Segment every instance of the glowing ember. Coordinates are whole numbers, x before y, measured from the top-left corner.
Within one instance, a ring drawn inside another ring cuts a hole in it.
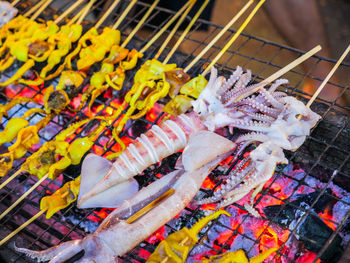
[[[324,223],[334,231],[336,229],[336,225],[333,218],[332,214],[330,210],[330,206],[327,206],[324,212],[322,214],[322,212],[318,214],[320,217],[324,219]]]
[[[156,103],[152,109],[146,114],[146,119],[151,122],[153,123],[158,117],[162,112],[163,105],[159,104]]]

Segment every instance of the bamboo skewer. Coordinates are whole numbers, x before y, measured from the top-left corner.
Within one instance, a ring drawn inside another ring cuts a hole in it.
[[[81,23],[84,19],[85,17],[89,12],[93,5],[96,0],[90,0],[90,2],[89,2],[81,16],[79,18],[77,22],[75,23],[77,24],[81,24]]]
[[[3,213],[0,215],[0,219],[1,219],[8,213],[19,203],[35,189],[43,181],[49,176],[47,175],[46,175],[42,178],[34,185],[23,195],[12,205]],[[194,3],[193,1],[189,1],[183,8],[179,10],[179,11],[164,27],[160,32],[164,32],[169,25],[184,11],[184,7],[188,9],[185,11],[189,11],[191,7],[192,7]],[[130,217],[128,222],[130,223],[136,220],[140,217],[145,213],[145,209],[149,209],[146,212],[153,208],[155,206],[153,205],[148,205],[141,212],[141,210],[131,218]],[[175,191],[171,188],[167,193],[165,193],[163,198],[159,198],[155,200],[151,203],[158,203],[172,194],[174,193],[170,191],[170,190]],[[151,40],[155,39],[154,40],[154,41],[147,46],[153,45],[151,44],[156,40],[156,36],[160,36],[159,32],[157,35]],[[83,15],[86,15],[87,11],[85,9]],[[94,1],[90,1],[90,8],[92,6],[91,2],[93,2]],[[29,221],[31,222],[36,219],[30,219]],[[40,212],[38,214],[33,217],[33,218],[37,218],[36,217]],[[18,174],[20,173],[20,169],[17,173]],[[20,231],[21,230],[17,231],[14,235]],[[187,14],[182,16],[184,18]],[[132,8],[130,6],[130,8],[127,12]],[[177,24],[178,26],[181,22]],[[5,242],[8,240],[7,238]],[[145,51],[145,46],[144,49]]]
[[[10,182],[23,171],[20,169],[17,171],[12,175],[4,182],[0,185],[0,190]],[[78,18],[80,14],[87,13],[85,9],[90,7],[87,5],[77,14],[75,18],[71,19],[74,20]],[[149,13],[146,18],[139,22],[138,27],[140,27],[145,19],[149,16],[150,12]],[[25,141],[31,138],[31,136],[25,139]],[[94,1],[95,0],[91,0],[89,4]],[[152,10],[154,9],[155,5],[151,5],[153,6]],[[158,0],[154,2],[157,3],[160,1]],[[44,177],[47,176],[46,174]],[[127,10],[126,12],[128,12]],[[91,8],[91,5],[90,6]]]
[[[29,19],[34,20],[49,6],[53,0],[47,0],[33,15],[33,16]]]
[[[44,180],[48,178],[48,174],[46,174],[35,184],[26,192],[14,203],[0,215],[0,220],[5,216],[15,207],[25,198],[41,184]],[[0,185],[0,189],[4,187],[6,185],[22,172],[22,170],[20,169],[16,172]],[[144,17],[138,24],[138,28],[140,28],[140,27],[150,14],[152,12],[147,12]],[[86,6],[85,10],[81,10],[83,11],[82,16],[83,16],[87,14],[86,8],[91,8],[92,4],[95,1],[94,0],[90,1],[89,6]],[[150,9],[153,10],[155,6],[159,1],[160,0],[156,0]],[[126,15],[130,10],[130,7],[129,9],[124,11],[122,15]],[[83,19],[78,19],[81,20]]]
[[[202,76],[204,76],[208,73],[211,68],[222,56],[233,43],[238,37],[248,24],[262,5],[266,0],[260,0],[260,1],[249,15],[234,35],[219,53],[211,62],[202,74]]]
[[[255,0],[250,0],[231,20],[212,40],[195,58],[184,70],[184,72],[188,72],[193,65],[197,63],[210,48],[215,44],[230,27],[240,18],[254,1]]]
[[[163,43],[154,57],[154,59],[158,59],[161,54],[173,36],[177,30],[183,22],[186,17],[194,5],[196,1],[197,0],[192,0],[190,4],[183,14],[181,16],[178,21],[173,28]]]
[[[86,4],[74,17],[66,24],[69,26],[75,23],[82,15],[85,11],[88,6],[88,4]]]
[[[190,30],[195,22],[201,14],[209,2],[209,0],[205,0],[205,1],[201,7],[190,22],[173,47],[170,51],[165,59],[164,58],[163,65],[164,65],[168,62],[181,43],[184,39],[187,34]]]
[[[189,0],[172,18],[165,24],[161,30],[159,30],[157,34],[149,41],[148,42],[140,51],[140,53],[143,53],[154,43],[175,20],[179,17],[181,13],[183,13],[188,6],[192,1],[193,0]]]
[[[15,1],[11,2],[11,5],[14,6],[21,0],[13,0]]]
[[[125,48],[127,44],[131,41],[132,38],[137,32],[144,23],[145,21],[149,16],[154,9],[156,7],[160,0],[155,0],[152,5],[147,11],[145,14],[134,29],[133,30],[124,41],[121,45],[122,48]]]
[[[279,78],[286,73],[306,60],[315,54],[322,49],[320,45],[318,45],[312,49],[292,62],[287,65],[276,72],[272,75],[265,79],[260,86],[253,90],[248,94],[244,96],[248,96],[254,93],[262,87],[263,87],[269,84]],[[235,102],[240,100],[244,97],[243,96],[239,96],[235,101]],[[272,89],[268,90],[271,91],[271,90]]]
[[[56,24],[60,23],[62,20],[74,10],[86,0],[79,0],[77,1],[66,10],[65,11],[65,12],[60,15],[54,22]]]
[[[339,66],[348,54],[350,51],[350,45],[348,45],[348,46],[331,70],[318,88],[313,95],[306,105],[306,107],[308,107],[309,108],[313,102],[317,97],[325,86],[329,80],[333,75]]]
[[[16,206],[42,183],[46,179],[48,178],[48,174],[43,177],[35,184],[25,193],[14,203],[6,210],[0,215],[0,221],[4,217]],[[152,202],[152,204],[145,207],[144,209],[140,210],[138,214],[133,215],[133,217],[128,219],[128,222],[132,222],[136,220],[144,214],[146,210],[149,211],[155,206],[153,204],[157,204],[174,193],[174,189],[171,189],[163,195]],[[2,241],[1,240],[0,244],[3,244],[33,221],[38,217],[46,211],[41,211],[35,215],[25,223],[13,232]],[[178,13],[173,18],[175,17],[175,19],[172,19],[165,25],[161,31],[165,31],[171,24],[169,22],[173,22],[179,15],[179,14],[185,10],[180,9]],[[0,187],[4,187],[7,183],[14,179],[22,170],[18,170],[18,171],[5,181]],[[157,38],[155,37],[149,42],[153,43]],[[141,27],[143,22],[140,21],[139,23]],[[155,36],[160,36],[160,33]],[[189,5],[186,3],[185,7]],[[155,3],[158,3],[156,0]],[[153,9],[156,6],[154,5]],[[146,18],[142,20],[144,21]]]
[[[41,0],[22,16],[27,17],[28,17],[41,7],[47,0]]]
[[[18,170],[5,181],[0,185],[0,190],[10,182],[22,172],[22,170],[20,169]]]
[[[115,0],[112,4],[100,19],[96,24],[95,27],[97,28],[101,27],[100,26],[105,20],[118,4],[119,4],[120,0]]]
[[[25,198],[41,184],[44,180],[48,178],[48,174],[47,174],[44,176],[37,182],[28,190],[17,200],[8,208],[0,215],[0,220],[5,216]]]
[[[0,241],[0,246],[1,246],[5,243],[10,239],[13,237],[27,226],[30,224],[39,217],[46,212],[46,210],[42,210],[40,211],[24,223],[15,230],[12,232],[10,234]]]
[[[134,214],[125,221],[126,223],[130,224],[134,222],[141,217],[146,213],[152,209],[164,200],[166,199],[175,193],[175,189],[171,188],[169,190],[147,205]]]
[[[115,23],[112,27],[112,29],[117,29],[122,21],[123,21],[126,16],[130,11],[135,4],[136,4],[137,0],[132,0],[127,7],[123,12],[122,14]]]

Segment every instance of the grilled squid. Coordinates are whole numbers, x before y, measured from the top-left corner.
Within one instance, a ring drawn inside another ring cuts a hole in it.
[[[282,150],[295,150],[303,143],[311,128],[317,123],[319,116],[308,108],[301,102],[286,94],[275,90],[278,86],[287,82],[286,80],[278,80],[271,86],[270,90],[266,90],[263,83],[248,85],[251,79],[251,71],[245,72],[239,66],[228,79],[217,75],[217,71],[214,67],[207,85],[196,101],[192,102],[193,112],[189,114],[183,114],[172,120],[166,121],[159,126],[155,126],[149,131],[140,137],[124,151],[114,163],[95,155],[88,156],[83,164],[81,189],[78,200],[78,206],[82,208],[101,206],[110,206],[109,199],[113,199],[112,206],[122,201],[110,197],[112,193],[131,186],[132,177],[151,165],[172,154],[186,147],[188,137],[199,130],[206,130],[215,131],[223,127],[234,128],[251,131],[250,133],[238,138],[237,156],[251,143],[255,142],[259,145],[252,153],[235,168],[223,188],[216,191],[214,196],[200,201],[200,203],[223,201],[220,206],[224,206],[237,201],[249,193],[252,189],[256,189],[252,197],[256,195],[262,188],[266,181],[270,179],[277,164],[288,163]],[[203,154],[203,164],[207,154]],[[132,189],[136,188],[134,180]],[[254,211],[247,206],[250,212]],[[108,190],[108,194],[103,193]]]
[[[236,145],[232,142],[214,133],[206,131],[202,131],[191,136],[188,145],[184,151],[184,155],[182,159],[184,161],[184,169],[180,170],[176,170],[164,176],[160,179],[141,190],[129,200],[124,202],[105,219],[94,234],[88,235],[84,239],[71,241],[67,242],[40,252],[22,248],[16,248],[16,250],[40,261],[48,261],[57,263],[64,262],[82,250],[85,250],[84,256],[77,262],[113,262],[117,261],[117,257],[126,253],[179,213],[191,200],[198,191],[207,175],[224,159],[229,155]],[[169,188],[174,188],[174,193],[140,218],[131,223],[125,222],[128,218],[157,198],[171,189]],[[203,152],[207,153],[207,163],[202,166],[200,160]],[[190,162],[186,158],[194,158],[198,161],[192,161],[193,165],[189,167],[185,164]],[[208,139],[203,142],[202,137]]]
[[[82,178],[80,191],[78,199],[78,206],[81,208],[96,207],[100,206],[105,207],[116,207],[122,200],[113,197],[113,193],[116,191],[120,192],[137,191],[138,188],[136,182],[132,178],[151,165],[172,154],[183,149],[187,145],[189,136],[197,132],[205,129],[205,127],[198,118],[197,113],[192,113],[187,115],[182,115],[172,120],[168,120],[158,125],[153,126],[149,131],[139,137],[134,143],[130,144],[114,163],[106,159],[91,153],[84,159],[82,167]]]
[[[251,79],[251,71],[244,72],[239,66],[236,70],[222,86],[221,77],[216,77],[216,70],[212,71],[210,83],[193,104],[194,109],[199,115],[208,129],[213,131],[222,127],[237,128],[249,132],[237,138],[238,149],[235,158],[239,156],[247,146],[255,142],[257,146],[248,156],[240,162],[230,174],[224,185],[220,189],[215,191],[213,196],[200,201],[200,204],[205,203],[220,202],[219,207],[227,206],[241,199],[255,189],[251,196],[251,204],[255,197],[262,189],[264,185],[273,175],[277,164],[284,164],[289,163],[282,150],[294,151],[302,145],[310,131],[316,124],[321,117],[301,102],[283,92],[275,91],[279,85],[288,83],[288,80],[277,80],[267,91],[264,87],[264,82],[248,86]],[[247,210],[257,216],[258,215],[250,205],[246,204]]]

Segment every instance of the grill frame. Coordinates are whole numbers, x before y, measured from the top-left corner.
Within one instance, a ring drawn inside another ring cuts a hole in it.
[[[253,61],[264,65],[260,72],[254,72],[254,80],[258,81],[262,80],[261,74],[268,68],[272,68],[276,71],[283,66],[273,63],[274,59],[283,51],[288,51],[298,56],[303,54],[304,52],[253,36],[243,34],[239,37],[247,39],[238,47],[226,52],[231,56],[225,63],[221,63],[218,70],[222,72],[233,71],[232,67],[227,64],[236,56],[240,56],[247,59],[247,63],[242,67],[246,68]],[[16,237],[34,241],[25,247],[35,249],[48,247],[56,244],[49,243],[42,237],[47,233],[51,233],[59,237],[60,242],[67,241],[72,233],[83,238],[84,233],[83,229],[77,225],[85,221],[88,216],[94,214],[95,218],[100,216],[92,209],[88,209],[84,216],[78,223],[74,224],[67,222],[60,222],[62,216],[68,215],[75,209],[74,204],[64,210],[63,214],[55,215],[49,221],[41,217],[33,223],[39,228],[44,229],[43,233],[37,236],[33,233],[25,229]],[[305,171],[305,177],[298,181],[298,186],[304,184],[306,177],[310,175],[317,166],[321,166],[325,169],[334,169],[322,161],[322,157],[327,154],[328,149],[345,150],[338,146],[334,143],[349,125],[349,117],[342,125],[330,142],[325,142],[322,138],[310,137],[306,140],[324,144],[325,148],[316,160],[311,160],[313,163],[310,169]],[[36,190],[23,202],[11,212],[11,215],[18,216],[20,215],[28,220],[33,214],[25,210],[27,205],[39,211],[38,205],[40,200],[55,182],[50,183]],[[341,171],[350,158],[350,150],[345,152],[347,155],[339,166],[337,166],[338,174],[333,173],[313,204],[307,209],[300,207],[297,209],[303,209],[305,213],[305,217],[311,213],[312,208],[316,203],[325,193],[327,187],[335,178],[338,175],[349,177],[350,173]],[[286,87],[289,93],[303,98],[311,96],[297,89],[305,79],[309,78],[321,81],[321,79],[312,76],[311,72],[305,73],[293,70],[291,72],[301,77],[300,82],[292,87]],[[236,229],[231,229],[224,225],[218,220],[213,221],[206,230],[200,234],[201,239],[199,243],[202,244],[209,231],[216,226],[227,228],[232,231],[231,239],[238,235],[251,239],[250,237],[238,231],[239,227],[248,219],[248,214]],[[326,118],[329,114],[333,114],[334,109],[341,109],[350,110],[350,108],[345,107],[338,104],[334,101],[330,101],[319,99],[325,108],[322,114],[322,118]],[[315,260],[319,258],[326,249],[328,245],[341,230],[344,226],[346,221],[350,218],[350,207],[344,218],[341,222],[335,222],[337,227],[327,244],[322,247]],[[256,57],[259,53],[266,46],[277,48],[276,52],[270,59],[265,61]],[[195,31],[202,23],[215,28],[214,32],[208,33],[207,39],[211,39],[222,26],[200,19],[194,25]],[[241,51],[250,41],[256,41],[261,44],[251,56],[245,54]],[[20,225],[13,221],[14,216],[8,216],[1,221],[1,225],[11,231]],[[125,262],[144,262],[144,259],[138,257],[134,249],[122,257]],[[120,29],[124,36],[126,27],[133,21],[137,22],[140,17],[137,13],[132,15],[128,16]],[[194,57],[190,54],[185,54],[178,51],[176,61],[180,60],[179,66],[183,66]],[[51,122],[61,127],[66,127],[74,121],[72,120],[65,122],[64,117],[60,116]],[[209,61],[208,59],[202,59],[190,72],[191,77],[199,73],[202,65]],[[155,54],[159,44],[154,44],[141,61],[139,65]],[[316,60],[313,66],[317,67],[320,62],[328,62],[333,64],[337,61],[319,56],[312,56]],[[191,34],[185,37],[185,41],[192,41],[198,44],[195,50],[200,50],[206,43],[191,38]],[[24,103],[6,119],[11,118],[24,109],[29,109],[30,103]],[[262,190],[262,194],[256,201],[257,204],[266,194],[276,199],[269,192],[272,183]],[[135,37],[130,46],[139,47],[149,39],[142,39]],[[1,203],[5,202],[6,196],[16,196],[14,192],[16,189],[9,189],[9,187],[4,187],[8,195],[0,197]],[[36,180],[31,176],[23,175],[23,184],[32,185]],[[145,241],[135,249],[137,250],[141,247],[151,252],[155,247]],[[66,235],[62,234],[54,227],[57,223],[70,230]],[[155,12],[165,12],[169,17],[176,12],[164,8],[156,7]],[[186,207],[185,211],[191,213],[192,218],[201,213],[199,208],[193,209]],[[152,124],[157,123],[164,115],[160,114],[154,123],[151,122],[144,118],[140,121],[145,123],[150,128]],[[128,125],[121,135],[134,139],[127,131],[133,127],[134,123]],[[290,160],[297,160],[300,154],[299,149],[288,158]],[[336,86],[342,88],[343,92],[350,89],[346,86],[330,82],[330,86]],[[142,8],[139,14],[150,5],[139,1],[137,5]],[[53,14],[62,12],[62,10],[54,10],[50,9],[44,16],[48,16]],[[156,26],[149,25],[146,21],[147,26],[155,33],[162,25]],[[216,54],[221,47],[215,45],[208,53]],[[350,69],[350,63],[342,63],[339,70]],[[113,97],[106,102],[96,99],[97,103],[103,103],[109,107],[114,107],[109,104]],[[125,82],[129,88],[132,77],[130,73],[128,78]],[[86,118],[82,111],[77,114],[79,120]],[[145,183],[156,179],[155,172]],[[14,251],[9,242],[5,246],[8,250]],[[284,206],[293,205],[287,200],[283,200]],[[114,145],[112,143],[104,153],[111,151]],[[102,4],[98,4],[93,7],[97,10],[101,9]],[[18,262],[24,256],[19,256],[12,262]],[[67,179],[72,179],[71,175],[63,173]],[[278,174],[274,177],[273,183],[278,177],[286,175]],[[233,206],[244,209],[241,205],[235,204]],[[278,252],[275,257],[281,256],[286,257]],[[257,240],[253,240],[254,244],[258,243],[260,236]],[[177,231],[173,227],[167,225],[173,231]],[[188,222],[184,225],[190,226],[192,222]],[[298,261],[288,258],[292,263]],[[17,92],[19,93],[23,92],[24,87]],[[81,135],[83,131],[79,131],[77,137]],[[223,247],[216,252],[222,252],[225,243]],[[295,234],[296,229],[289,234]],[[235,30],[228,30],[231,34]],[[34,88],[29,87],[29,89],[36,91]],[[42,88],[38,93],[42,93]],[[272,225],[272,220],[268,225]],[[165,55],[169,49],[166,49]],[[35,114],[34,117],[41,114]],[[97,145],[102,146],[98,142]],[[14,170],[18,170],[16,166]],[[332,198],[337,198],[332,195]],[[100,137],[106,133],[104,132]]]

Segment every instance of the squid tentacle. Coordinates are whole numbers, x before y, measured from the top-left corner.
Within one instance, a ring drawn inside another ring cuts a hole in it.
[[[73,256],[82,249],[81,244],[82,240],[76,240],[72,241],[69,241],[48,249],[41,251],[35,251],[23,248],[19,248],[14,245],[15,250],[18,252],[25,254],[29,257],[33,259],[37,259],[39,261],[38,262],[51,260],[55,258],[58,255],[69,255]],[[77,251],[75,250],[80,249]],[[68,256],[67,259],[69,258]]]
[[[220,91],[220,92],[223,97],[223,101],[227,100],[226,99],[227,94],[226,93],[233,85],[235,83],[238,81],[243,72],[242,68],[238,66],[237,67],[233,74],[232,73],[229,79],[227,79],[225,83]]]

